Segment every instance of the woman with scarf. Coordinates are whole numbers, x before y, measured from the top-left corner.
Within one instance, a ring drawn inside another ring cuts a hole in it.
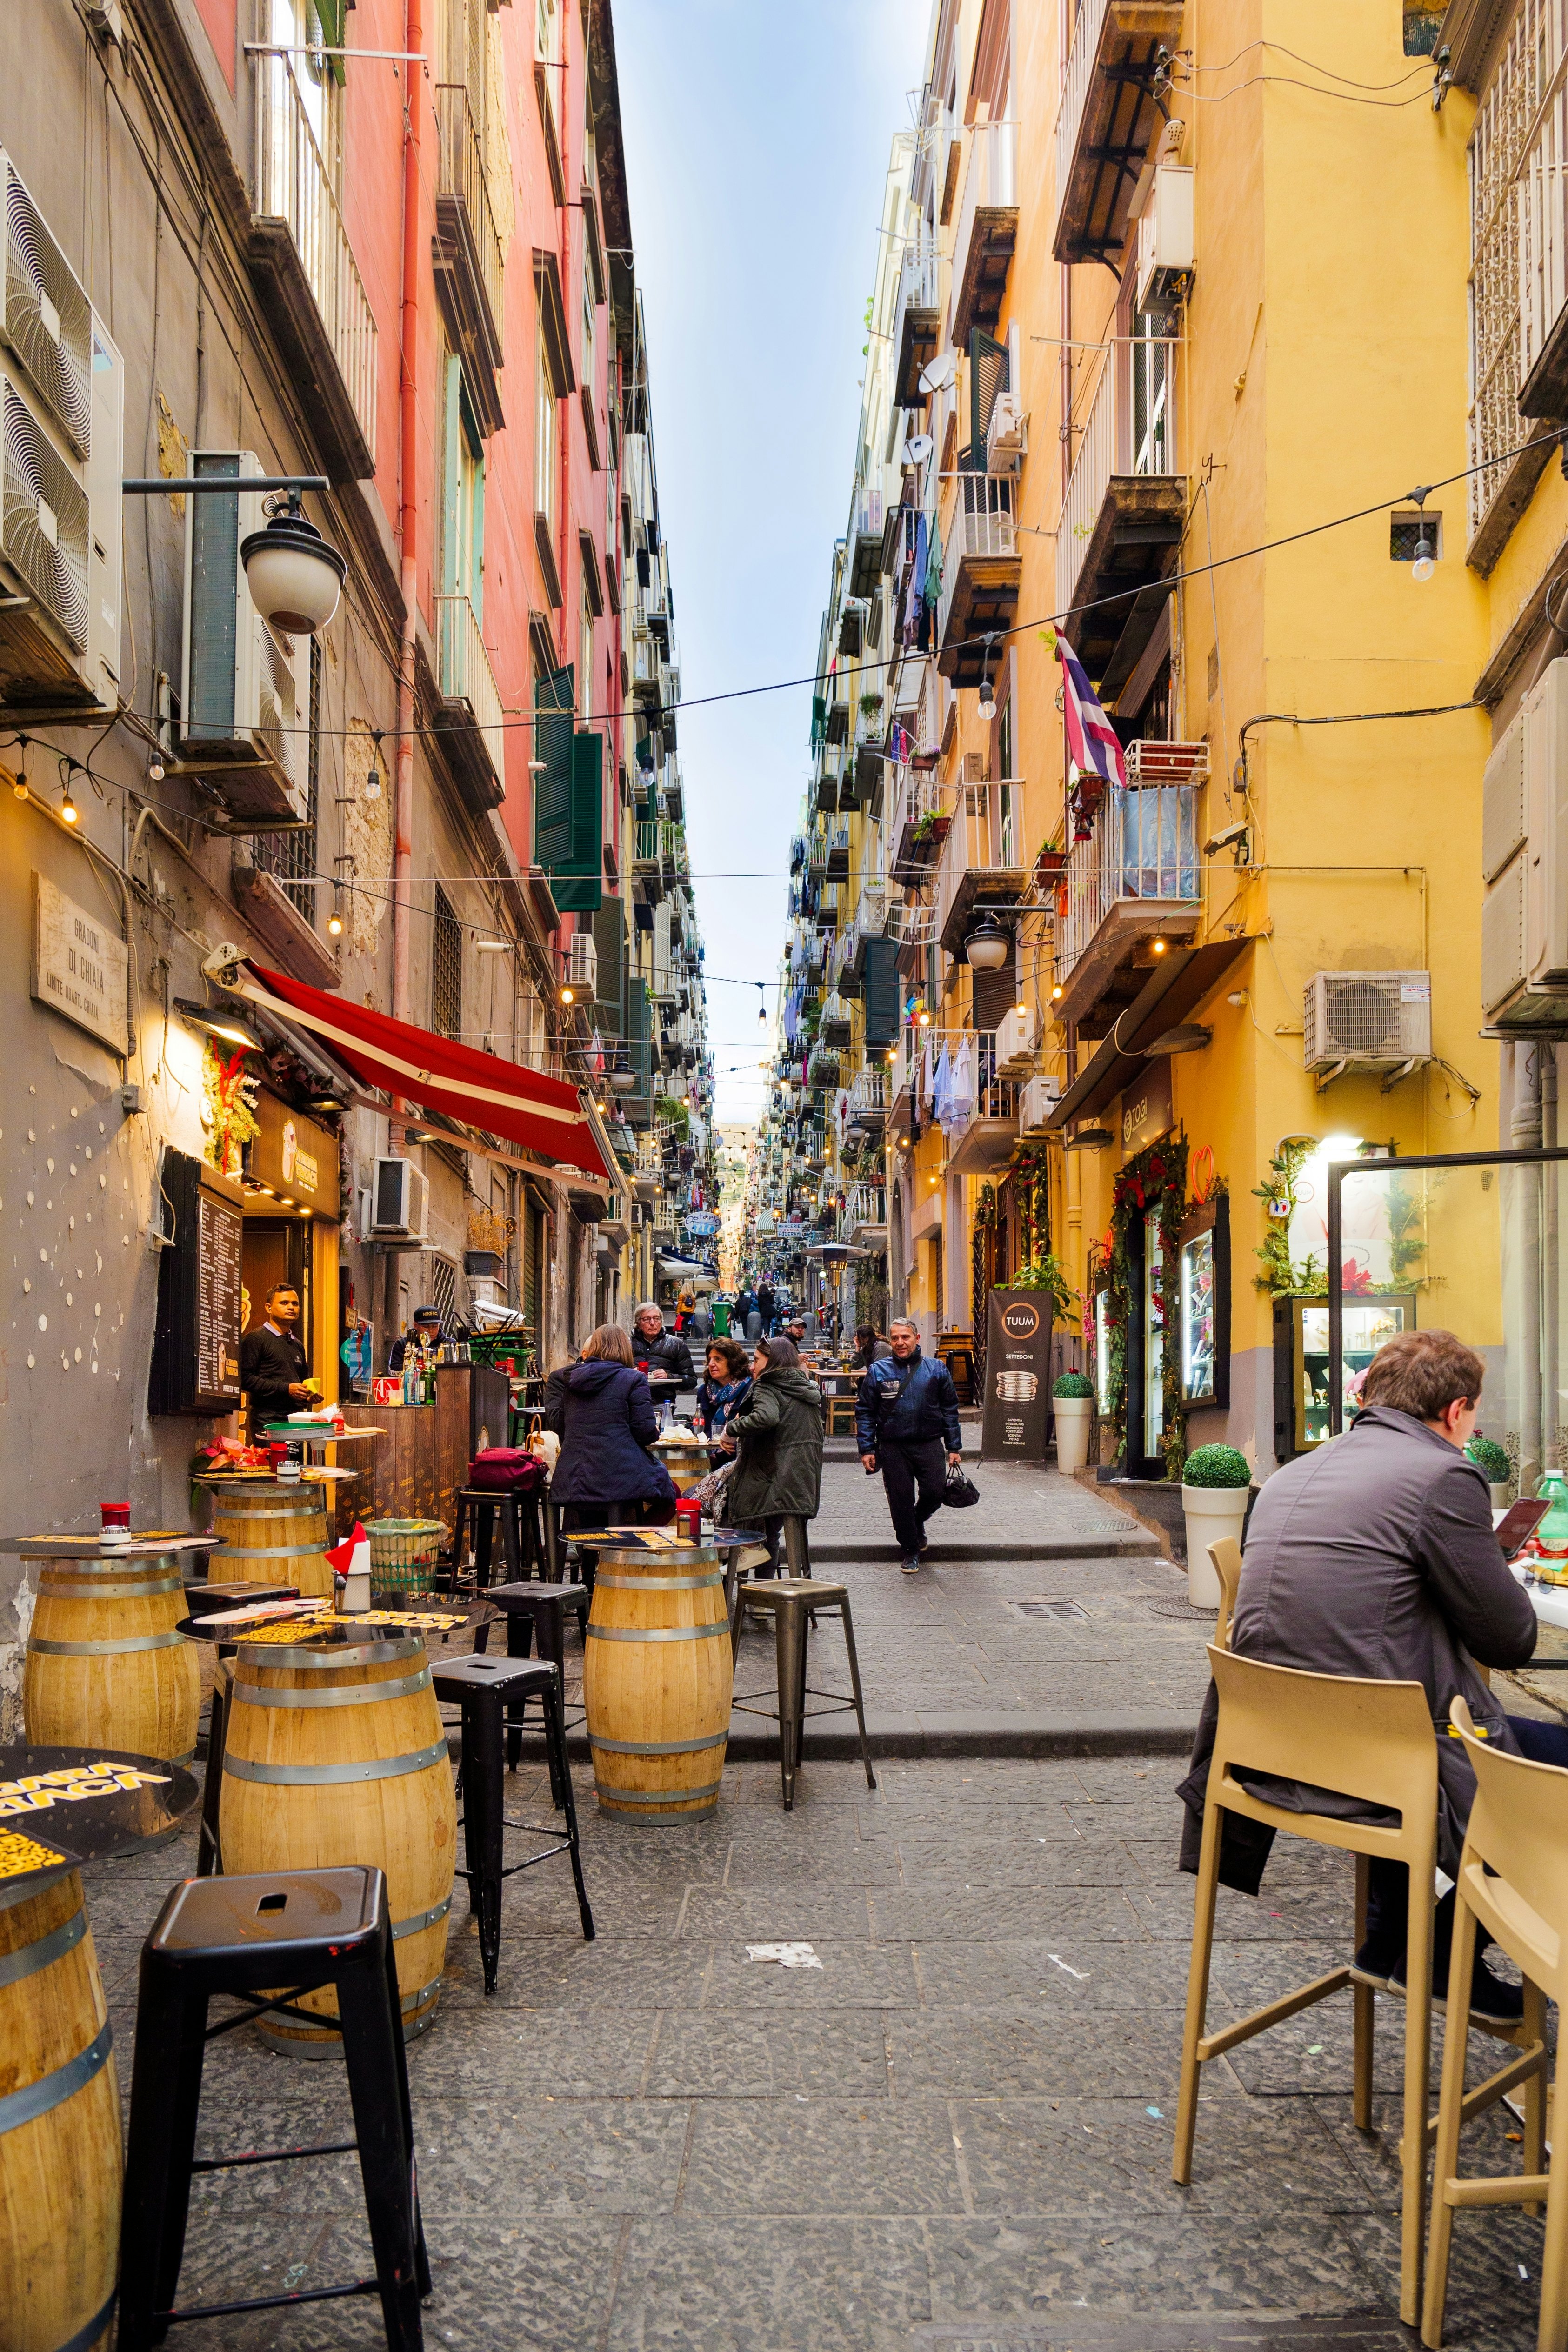
[[[713,1439],[721,1436],[730,1413],[747,1397],[752,1384],[747,1349],[732,1338],[716,1338],[710,1340],[706,1353],[706,1376],[697,1388],[696,1419],[698,1427]]]

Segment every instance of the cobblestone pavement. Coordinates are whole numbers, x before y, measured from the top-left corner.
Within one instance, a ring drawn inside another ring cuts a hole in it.
[[[1396,2290],[1398,2016],[1379,2027],[1377,2135],[1351,2127],[1349,2002],[1334,2000],[1210,2068],[1191,2190],[1168,2180],[1191,1884],[1174,1872],[1176,1764],[1161,1759],[883,1764],[874,1794],[852,1764],[808,1764],[795,1812],[783,1814],[773,1767],[733,1765],[712,1822],[658,1830],[600,1818],[580,1769],[586,1866],[600,1937],[581,1943],[564,1863],[507,1883],[499,1991],[486,2001],[458,1895],[443,2011],[410,2059],[423,2195],[436,2281],[425,2340],[463,2352],[536,2346],[579,2352],[895,2352],[933,2324],[973,2326],[972,2342],[1127,2315],[1195,2313],[1389,2311]],[[184,2297],[277,2292],[362,2273],[369,2262],[351,2158],[204,2177],[193,2201]],[[1224,2019],[1343,1958],[1349,1928],[1349,1862],[1303,1846],[1281,1849],[1260,1903],[1222,1895],[1213,2015]],[[270,2055],[245,2028],[209,2052],[202,2154],[346,2137],[347,2098],[338,2069]],[[1521,2352],[1533,2341],[1541,2225],[1512,2212],[1460,2215],[1448,2342],[1461,2352]],[[91,1872],[89,1897],[128,2084],[136,1948],[192,1844]],[[183,2328],[183,2352],[367,2352],[382,2341],[374,2305],[357,2301]],[[791,1969],[747,1958],[748,1944],[809,1939],[821,1966]],[[1476,2168],[1518,2162],[1495,2117],[1468,2142]],[[550,1822],[541,1773],[511,1783],[513,1813]]]

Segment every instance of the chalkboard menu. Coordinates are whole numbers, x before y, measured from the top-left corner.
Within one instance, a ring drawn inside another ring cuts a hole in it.
[[[239,1184],[190,1156],[168,1150],[163,1158],[162,1180],[163,1247],[160,1255],[158,1308],[149,1388],[149,1412],[157,1414],[225,1415],[241,1404],[239,1355],[244,1191]]]

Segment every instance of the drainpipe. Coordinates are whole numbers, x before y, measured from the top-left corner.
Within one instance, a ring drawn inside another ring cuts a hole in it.
[[[1532,1184],[1527,1169],[1504,1171],[1511,1209],[1504,1228],[1511,1226],[1516,1244],[1519,1318],[1519,1468],[1521,1493],[1532,1491],[1545,1465],[1542,1323],[1542,1222],[1539,1179]],[[1510,1147],[1518,1151],[1539,1151],[1542,1139],[1542,1066],[1549,1049],[1534,1042],[1503,1048],[1513,1067]]]
[[[1540,1179],[1542,1236],[1542,1413],[1543,1458],[1548,1465],[1558,1465],[1559,1407],[1559,1345],[1560,1252],[1558,1167],[1543,1163]],[[1558,1067],[1556,1045],[1548,1039],[1539,1047],[1542,1150],[1554,1150],[1558,1144]]]
[[[419,348],[420,131],[423,79],[412,65],[406,70],[403,163],[403,245],[402,275],[399,461],[401,581],[403,608],[399,676],[392,882],[392,1015],[399,1020],[409,1020],[410,905],[413,787],[414,677],[417,602],[417,369]],[[423,49],[422,0],[406,0],[405,47],[412,58]]]

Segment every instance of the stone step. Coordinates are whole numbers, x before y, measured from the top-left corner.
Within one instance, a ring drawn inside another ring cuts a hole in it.
[[[867,1709],[867,1745],[874,1758],[1010,1758],[1040,1759],[1124,1756],[1189,1756],[1196,1735],[1196,1719],[1165,1710],[1018,1709],[991,1712],[962,1711],[904,1714]],[[803,1753],[808,1759],[858,1759],[858,1735],[852,1713],[806,1723]],[[776,1761],[779,1750],[777,1728],[754,1716],[737,1714],[732,1720],[727,1757],[733,1761]],[[580,1723],[568,1731],[568,1750],[573,1762],[591,1757],[586,1733]],[[531,1731],[523,1739],[524,1760],[544,1761],[543,1737]],[[455,1760],[461,1747],[455,1733],[449,1733],[448,1748]]]

